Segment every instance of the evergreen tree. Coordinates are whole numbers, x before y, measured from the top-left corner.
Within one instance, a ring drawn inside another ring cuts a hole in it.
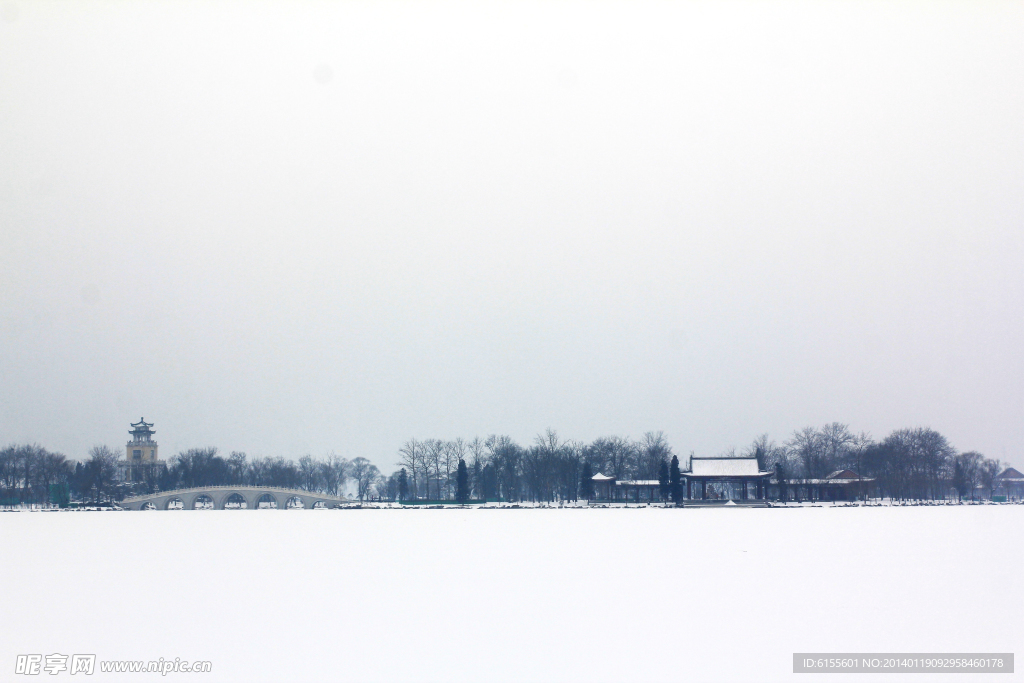
[[[460,458],[458,462],[456,481],[456,500],[461,504],[465,504],[469,498],[469,483],[468,470],[464,459]]]
[[[670,482],[669,465],[667,461],[663,459],[660,464],[658,477],[659,485],[659,490],[662,501],[668,501],[670,494]]]
[[[670,497],[673,502],[677,504],[681,504],[683,497],[683,489],[682,480],[678,457],[673,455],[671,462],[669,476]]]
[[[588,462],[584,462],[581,473],[579,492],[580,499],[589,500],[594,497],[594,488],[592,479],[593,475],[590,463]]]
[[[779,488],[779,500],[786,503],[788,500],[788,489],[786,473],[783,464],[780,462],[775,465],[776,478]]]
[[[398,481],[398,495],[399,501],[405,501],[408,496],[408,476],[404,467],[400,469]]]
[[[766,453],[765,449],[762,445],[758,445],[755,449],[754,456],[755,456],[759,471],[764,471],[766,468]]]

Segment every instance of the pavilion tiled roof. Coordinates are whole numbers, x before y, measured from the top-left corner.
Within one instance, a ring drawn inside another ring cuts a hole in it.
[[[825,478],[830,480],[837,479],[860,479],[859,475],[851,469],[845,469],[832,472]]]
[[[759,469],[757,459],[753,457],[699,457],[695,456],[690,459],[690,469],[682,474],[693,477],[759,476],[768,474]]]
[[[1024,482],[1024,474],[1023,474],[1014,468],[1010,467],[996,477],[999,480],[1005,482]]]

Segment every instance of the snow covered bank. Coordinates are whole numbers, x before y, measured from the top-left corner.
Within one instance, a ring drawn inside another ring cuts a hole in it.
[[[749,681],[819,680],[791,673],[793,652],[1012,652],[1024,642],[1020,599],[1024,536],[1024,506],[748,509],[448,510],[183,512],[88,514],[1,514],[3,609],[0,625],[0,666],[12,672],[16,654],[95,653],[101,660],[175,658],[213,661],[212,681],[349,680],[372,681]],[[156,674],[126,674],[106,680],[157,680]],[[887,675],[865,675],[863,679],[883,683]],[[944,675],[942,681],[970,680],[968,676]],[[38,680],[76,679],[42,674]]]

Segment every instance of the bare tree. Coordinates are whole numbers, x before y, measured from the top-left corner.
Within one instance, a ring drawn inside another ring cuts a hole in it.
[[[300,488],[307,491],[313,491],[318,490],[318,481],[320,472],[319,463],[313,459],[311,455],[308,454],[301,457],[298,462],[298,469],[300,477]]]
[[[471,456],[470,469],[471,487],[475,496],[482,499],[486,498],[484,480],[484,470],[487,457],[484,442],[477,436],[468,442],[467,448]]]
[[[71,481],[72,467],[64,455],[48,451],[38,444],[10,445],[0,451],[0,499],[6,504],[18,502],[32,502],[43,503],[50,502],[51,487],[58,484],[65,486]],[[116,454],[112,471],[116,476]],[[113,483],[114,476],[108,476],[109,483]]]
[[[821,450],[823,469],[829,470],[826,474],[845,465],[849,454],[856,443],[856,437],[850,432],[848,425],[837,422],[833,422],[822,427],[819,433],[819,443]]]
[[[894,430],[878,447],[867,449],[864,457],[872,466],[891,497],[900,499],[945,497],[949,482],[953,475],[955,451],[943,435],[928,428]]]
[[[543,434],[538,434],[535,438],[535,445],[549,453],[555,453],[560,449],[561,445],[556,431],[548,427]]]
[[[635,470],[637,446],[628,439],[615,436],[598,438],[591,444],[587,448],[586,458],[594,471],[620,479],[631,478]]]
[[[411,494],[413,498],[419,497],[418,482],[418,474],[421,470],[420,463],[423,458],[423,445],[414,438],[407,441],[399,451],[400,457],[400,463],[406,470],[411,479]]]
[[[915,430],[921,455],[924,484],[922,491],[923,496],[933,499],[945,497],[948,481],[952,474],[952,466],[956,455],[956,451],[944,436],[932,429],[923,428]]]
[[[347,460],[332,452],[327,457],[325,461],[319,463],[320,476],[320,480],[323,484],[325,492],[334,495],[338,495],[340,490],[343,490],[347,475],[349,464]]]
[[[823,477],[826,473],[827,466],[824,461],[823,446],[819,433],[814,427],[806,427],[801,430],[795,431],[787,445],[790,451],[800,463],[805,477],[814,478]]]
[[[242,452],[233,451],[228,458],[228,463],[231,481],[231,484],[238,485],[246,483],[248,474],[248,466],[246,453]]]
[[[974,451],[969,451],[959,455],[957,459],[961,469],[962,484],[963,490],[957,489],[962,497],[969,491],[971,500],[975,500],[975,492],[981,482],[983,466],[985,458],[982,454]]]
[[[998,459],[986,459],[982,461],[980,468],[980,480],[983,487],[988,490],[988,494],[990,498],[994,495],[995,483],[996,478],[1003,467]]]
[[[380,475],[379,469],[367,459],[362,457],[357,457],[351,461],[350,468],[351,474],[357,485],[357,494],[360,501],[364,500],[377,480],[379,479]]]
[[[40,461],[36,471],[41,491],[40,499],[45,502],[49,500],[49,494],[51,487],[67,480],[70,474],[70,466],[64,454],[49,452],[44,450],[41,454]]]
[[[649,432],[644,434],[639,443],[639,454],[636,478],[647,480],[654,480],[658,478],[662,464],[670,461],[673,453],[663,432]]]
[[[483,441],[477,436],[467,443],[467,449],[472,458],[472,463],[481,462],[486,456],[486,449]]]
[[[89,450],[89,459],[86,463],[86,468],[89,474],[90,486],[98,496],[110,495],[113,490],[117,475],[119,456],[119,451],[104,445],[98,445]]]
[[[855,437],[853,442],[847,451],[847,455],[846,462],[842,463],[841,467],[852,469],[859,475],[863,477],[865,473],[864,468],[864,457],[867,450],[875,443],[869,433],[862,431]]]
[[[250,463],[248,481],[249,485],[262,486],[270,485],[270,473],[272,464],[268,458],[264,458],[254,457]]]
[[[436,490],[436,499],[441,500],[441,476],[445,453],[447,452],[447,443],[438,439],[428,439],[423,443],[426,456],[425,461],[427,472],[428,481],[427,492],[429,498],[429,482],[431,479],[435,482]]]
[[[744,454],[748,456],[757,458],[759,468],[764,471],[774,471],[776,463],[782,463],[785,470],[789,468],[789,457],[788,450],[783,446],[770,439],[766,433],[755,438],[753,442],[745,449]]]
[[[520,465],[523,449],[509,437],[505,435],[489,435],[484,443],[493,470],[490,474],[494,479],[496,495],[508,501],[521,500],[520,481],[521,476]]]
[[[14,502],[19,481],[19,469],[17,464],[18,454],[18,446],[12,445],[0,450],[0,485],[4,492],[5,504]]]

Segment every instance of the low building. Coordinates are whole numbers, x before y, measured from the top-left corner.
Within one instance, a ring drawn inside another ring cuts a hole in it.
[[[1005,470],[993,479],[993,498],[1000,498],[1006,501],[1019,501],[1024,499],[1024,474],[1011,467]]]
[[[723,456],[707,457],[691,456],[687,469],[681,472],[684,499],[691,501],[749,501],[760,500],[803,501],[852,501],[868,497],[875,482],[874,478],[861,476],[849,469],[835,471],[823,478],[786,479],[780,482],[773,472],[762,469],[755,456]],[[620,480],[599,472],[591,478],[594,494],[591,500],[595,502],[618,502],[625,503],[668,502],[658,480]],[[1024,478],[1012,468],[1004,481],[1009,485],[1024,486]],[[1020,496],[1024,489],[1013,489],[1015,495]]]
[[[686,469],[681,472],[684,499],[696,501],[730,501],[761,500],[765,499],[770,472],[761,470],[755,457],[738,456],[718,457],[704,457],[692,456]],[[661,483],[657,480],[618,480],[614,477],[599,473],[592,478],[595,502],[632,502],[636,503],[667,502]]]
[[[862,477],[852,470],[845,469],[833,472],[823,478],[805,478],[780,480],[774,476],[769,482],[769,494],[772,499],[788,501],[851,501],[866,498],[875,482],[874,478]]]
[[[660,485],[657,480],[619,480],[614,477],[599,473],[590,478],[593,484],[594,496],[591,500],[597,502],[632,502],[641,503],[661,501]]]
[[[658,480],[616,480],[615,485],[616,491],[616,495],[624,501],[641,503],[646,502],[659,502],[662,500],[660,484]]]

